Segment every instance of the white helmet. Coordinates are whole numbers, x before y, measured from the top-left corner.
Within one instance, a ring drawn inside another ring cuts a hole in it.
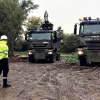
[[[2,35],[1,38],[2,41],[3,39],[6,40],[8,39],[6,35]]]

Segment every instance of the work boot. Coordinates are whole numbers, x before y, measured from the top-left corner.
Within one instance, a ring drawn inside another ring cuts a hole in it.
[[[3,84],[3,88],[6,88],[12,86],[9,84]]]
[[[6,88],[12,86],[9,84],[7,84],[7,79],[3,79],[3,88]]]

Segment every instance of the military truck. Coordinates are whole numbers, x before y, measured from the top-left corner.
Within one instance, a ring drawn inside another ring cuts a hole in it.
[[[100,20],[99,18],[93,19],[90,17],[85,17],[82,19],[80,19],[80,22],[75,24],[74,27],[74,34],[77,34],[79,41],[78,40],[79,46],[77,49],[78,58],[80,63],[80,66],[85,66],[89,64],[95,66],[96,63],[99,62],[100,62]],[[76,33],[78,32],[79,34]]]
[[[54,31],[53,28],[53,24],[48,21],[48,15],[47,10],[44,15],[44,20],[45,20],[43,24],[42,25],[42,29],[38,29],[34,30],[35,29],[31,29],[25,34],[25,38],[29,43],[28,55],[29,61],[30,63],[34,63],[37,60],[47,60],[53,63],[60,60],[60,47],[63,43],[63,30],[58,31]]]

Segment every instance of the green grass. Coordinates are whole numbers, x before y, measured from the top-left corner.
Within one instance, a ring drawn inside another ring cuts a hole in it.
[[[28,55],[28,51],[22,52],[18,52],[14,51],[15,56],[17,54],[24,55]]]
[[[67,54],[66,52],[66,54],[62,53],[61,54],[61,60],[65,60],[67,62],[73,63],[78,62],[78,58],[77,53],[72,53],[74,54],[70,53]]]
[[[61,58],[60,56],[61,60],[63,60],[67,62],[73,63],[78,62],[78,58],[77,53],[72,53],[74,54],[70,53],[61,53]],[[28,55],[28,51],[22,52],[18,52],[14,51],[14,54],[27,55]]]

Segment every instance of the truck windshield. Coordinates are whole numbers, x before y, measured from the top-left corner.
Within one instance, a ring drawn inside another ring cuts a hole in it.
[[[87,24],[85,25],[80,25],[80,34],[100,34],[100,24]]]
[[[51,40],[51,33],[32,33],[31,36],[32,40],[45,40],[43,39],[47,40]]]

